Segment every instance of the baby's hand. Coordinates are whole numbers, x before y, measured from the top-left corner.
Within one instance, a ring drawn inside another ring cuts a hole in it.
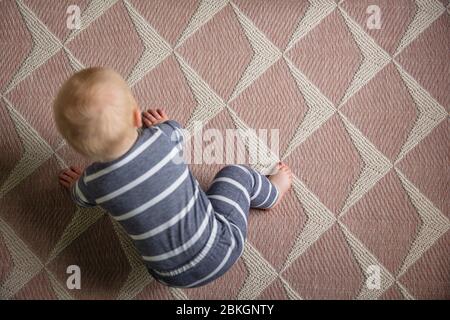
[[[143,121],[146,126],[149,127],[166,121],[169,120],[167,114],[161,109],[150,109],[148,110],[143,112]]]
[[[78,167],[71,166],[70,168],[61,171],[58,177],[59,177],[59,181],[64,187],[68,189],[72,187],[72,186],[78,179],[81,175],[82,174],[82,170]]]

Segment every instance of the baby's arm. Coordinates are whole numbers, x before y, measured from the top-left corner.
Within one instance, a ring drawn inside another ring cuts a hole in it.
[[[69,190],[72,198],[75,203],[80,206],[85,207],[91,207],[96,206],[95,201],[89,200],[86,186],[81,178],[82,174],[82,170],[77,167],[71,166],[71,167],[60,172],[59,177],[59,181],[63,186]]]
[[[143,115],[143,123],[148,127],[152,126],[156,126],[160,128],[166,135],[170,137],[172,141],[178,144],[183,142],[183,130],[181,126],[177,121],[173,120],[169,120],[168,116],[163,110],[159,109],[150,109],[143,112],[142,117]]]

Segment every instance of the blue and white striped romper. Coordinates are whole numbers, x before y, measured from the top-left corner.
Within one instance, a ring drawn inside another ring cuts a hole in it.
[[[170,120],[142,130],[137,140],[128,152],[117,159],[107,163],[94,163],[87,167],[80,179],[75,183],[71,193],[75,202],[81,206],[89,207],[98,205],[108,211],[113,218],[120,223],[134,242],[151,275],[164,284],[176,287],[196,287],[204,285],[223,275],[239,258],[242,253],[247,233],[247,219],[250,207],[261,208],[271,208],[278,198],[278,190],[265,176],[248,167],[239,165],[228,165],[218,172],[209,189],[204,192],[182,158],[183,133],[177,121]]]

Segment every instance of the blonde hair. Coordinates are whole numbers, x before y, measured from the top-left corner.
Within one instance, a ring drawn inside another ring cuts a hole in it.
[[[125,137],[129,137],[131,129],[135,130],[133,110],[137,108],[136,102],[127,83],[120,75],[111,69],[97,67],[86,69],[76,73],[63,84],[58,93],[53,105],[53,111],[57,129],[70,145],[81,154],[95,161],[101,161],[113,153],[118,144],[122,142]]]

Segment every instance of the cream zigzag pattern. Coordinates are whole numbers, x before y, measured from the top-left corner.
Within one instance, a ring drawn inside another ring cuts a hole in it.
[[[422,226],[400,270],[398,278],[399,277],[404,274],[409,267],[426,251],[445,233],[450,229],[450,220],[440,212],[440,210],[435,207],[433,203],[429,200],[413,185],[399,169],[395,169],[397,174],[409,195],[422,221]]]
[[[315,27],[328,15],[335,10],[336,6],[336,2],[332,0],[309,0],[309,7],[303,18],[299,23],[290,40],[286,48],[286,52],[293,48],[296,43],[309,32]]]
[[[181,69],[185,76],[188,84],[192,91],[197,104],[189,119],[186,129],[192,131],[195,129],[195,124],[199,122],[204,123],[211,119],[226,107],[226,104],[218,94],[213,91],[210,87],[198,74],[193,68],[189,66],[182,56],[175,52],[175,56],[179,64]]]
[[[316,241],[330,228],[331,228],[336,221],[334,214],[324,205],[320,201],[296,176],[293,182],[293,189],[303,208],[308,219],[303,229],[297,237],[282,269],[282,273],[284,271]]]
[[[394,283],[395,279],[389,271],[385,268],[382,265],[374,255],[351,233],[345,225],[338,221],[338,223],[345,236],[356,259],[360,265],[360,267],[364,274],[368,267],[375,265],[380,267],[380,279],[381,277],[380,289],[370,289],[363,283],[361,287],[361,290],[357,298],[365,300],[368,299],[377,299]]]
[[[244,285],[239,292],[237,299],[241,300],[246,299],[248,300],[257,298],[264,290],[268,286],[277,278],[278,274],[277,272],[252,245],[247,242],[243,253],[242,258],[248,270],[248,276],[245,281]]]
[[[172,50],[170,46],[146,21],[134,8],[128,1],[124,1],[126,7],[137,31],[144,44],[144,51],[142,56],[135,66],[128,78],[129,85],[132,86],[136,83],[147,73],[172,53]]]
[[[84,30],[90,26],[90,24],[101,16],[119,0],[91,0],[81,16],[81,29],[74,29],[70,34],[66,40],[64,44],[68,44],[79,34]]]
[[[71,221],[66,228],[61,238],[56,244],[49,256],[46,264],[48,264],[52,261],[69,245],[75,240],[85,231],[102,217],[105,212],[99,208],[91,209],[78,208],[75,213]]]
[[[416,80],[411,76],[394,60],[394,63],[410,94],[416,105],[418,113],[418,118],[415,125],[412,129],[395,162],[395,163],[399,163],[409,151],[410,151],[418,144],[440,123],[446,119],[448,115],[446,110],[424,89],[420,86]]]
[[[336,110],[332,103],[313,85],[306,78],[294,65],[289,59],[286,59],[309,108],[307,115],[294,136],[293,141],[297,146],[304,141],[316,130],[332,116]],[[369,37],[369,44],[365,43],[364,38],[364,33],[348,16],[343,10],[340,11],[347,23],[357,43],[362,49],[364,60],[357,73],[344,98],[344,101],[354,94],[380,70],[387,63],[388,59],[380,59],[380,54],[370,54],[372,48],[378,48],[375,44],[373,40]],[[305,208],[308,218],[307,224],[299,236],[292,252],[287,261],[286,267],[299,256],[327,230],[332,226],[335,221],[334,215],[322,204],[322,210],[309,210]],[[362,192],[354,192],[359,188],[353,189],[354,194],[361,197],[376,183],[371,184],[371,180],[364,180],[371,176],[373,177],[375,171],[371,167],[379,167],[376,160],[370,161],[372,154],[366,152],[367,148],[358,148],[358,145],[365,144],[369,144],[363,136],[357,134],[352,136],[355,130],[349,130],[348,121],[339,113],[344,122],[357,148],[361,152],[365,166],[357,184],[363,185]],[[355,250],[364,246],[359,242],[359,246],[351,246],[355,256],[360,264],[362,270],[366,270],[367,265],[359,258],[364,257],[360,252],[367,253],[367,248],[357,251]],[[300,186],[293,189],[298,191],[307,189],[301,184],[296,184]],[[388,283],[383,283],[385,290],[389,287]],[[361,293],[361,297],[371,297],[366,294]],[[321,204],[317,198],[313,197],[317,202]],[[319,211],[325,213],[318,216]],[[384,63],[377,63],[381,60]],[[316,106],[312,110],[311,106]],[[293,150],[288,148],[288,152]],[[305,206],[305,201],[301,203]],[[389,274],[385,269],[385,274]],[[375,293],[370,291],[372,295]]]
[[[11,227],[2,219],[0,219],[0,232],[3,236],[6,245],[12,257],[13,263],[14,265],[12,271],[7,276],[5,280],[1,285],[0,296],[1,299],[7,299],[14,295],[18,291],[36,275],[40,272],[43,267],[41,261],[15,233]]]
[[[299,22],[289,42],[285,52],[281,52],[240,10],[235,3],[225,0],[202,0],[177,42],[175,49],[191,36],[227,5],[232,7],[254,52],[253,58],[243,73],[232,94],[230,101],[237,97],[281,57],[285,59],[308,108],[307,114],[292,138],[284,158],[288,155],[326,122],[337,111],[364,163],[363,169],[344,205],[341,216],[372,188],[394,165],[325,97],[285,55],[295,44],[334,10],[339,10],[360,49],[364,60],[339,105],[343,105],[393,59],[333,0],[312,0],[304,16]],[[281,271],[277,272],[252,244],[247,243],[242,258],[249,271],[248,276],[238,295],[239,300],[257,298],[274,280],[280,279],[290,299],[302,299],[283,277],[282,273],[335,223],[340,226],[358,263],[363,271],[370,265],[380,265],[382,270],[382,286],[380,290],[369,290],[362,284],[358,299],[378,299],[393,283],[397,284],[406,299],[415,299],[397,279],[450,228],[450,222],[399,170],[394,168],[419,215],[423,224],[397,276],[390,274],[371,253],[298,178],[294,178],[294,191],[308,218],[304,228],[297,236]],[[168,56],[174,54],[197,102],[187,127],[192,130],[194,121],[208,121],[221,111],[227,108],[237,128],[249,127],[239,117],[198,74],[150,25],[128,1],[123,1],[138,34],[144,45],[144,52],[127,80],[132,86]],[[56,295],[61,299],[73,299],[64,286],[45,266],[105,213],[98,209],[78,209],[46,262],[41,262],[36,256],[4,220],[0,219],[0,231],[13,258],[14,268],[1,286],[1,298],[9,299],[42,270],[46,271]],[[21,0],[16,0],[17,6],[33,39],[33,48],[6,88],[7,93],[60,50],[64,50],[74,71],[84,67],[65,46],[118,1],[116,0],[92,0],[82,15],[82,29],[73,31],[62,44]],[[13,105],[2,95],[23,145],[24,152],[20,161],[0,189],[0,199],[55,153],[61,167],[66,166],[64,162],[15,109]],[[448,116],[444,108],[424,89],[394,60],[395,65],[412,96],[419,111],[418,119],[394,164],[396,164]],[[132,269],[125,284],[120,291],[118,298],[132,299],[147,285],[153,281],[145,270],[132,243],[119,226],[113,222],[115,231]],[[435,21],[446,9],[438,0],[416,0],[418,11],[402,39],[394,57],[400,53]],[[170,288],[170,292],[175,299],[187,299],[184,290]],[[272,163],[278,160],[270,156],[266,161]],[[250,144],[258,143],[250,139]]]
[[[363,56],[363,61],[355,76],[350,86],[347,90],[341,102],[341,106],[346,102],[360,89],[366,84],[382,69],[390,62],[391,58],[382,48],[378,46],[375,42],[339,5],[339,9],[349,28]]]
[[[175,48],[181,46],[184,42],[188,38],[192,35],[205,24],[217,13],[223,9],[229,2],[229,0],[201,0],[196,11],[190,21],[188,25],[183,32],[177,42]]]
[[[22,0],[17,0],[16,2],[20,12],[33,40],[33,44],[32,49],[28,56],[10,82],[6,89],[5,93],[10,91],[21,81],[36,69],[43,64],[61,49],[62,45],[58,38],[52,34],[44,24],[40,22],[33,12],[24,4]]]
[[[341,213],[341,216],[373,187],[394,165],[380,152],[376,148],[362,133],[353,126],[343,114],[339,113],[361,156],[365,165],[359,178],[353,187]],[[419,117],[411,131],[409,136],[402,149],[396,163],[438,125],[446,116],[445,110],[394,60],[393,62],[401,75],[415,102],[419,112]],[[356,76],[350,88],[355,87],[354,83],[359,80],[358,74],[366,74],[366,83],[392,59],[388,54],[374,43],[367,34],[340,8],[343,15],[364,55],[366,61],[375,56],[371,64],[363,63]],[[412,42],[410,38],[412,33],[417,37],[425,30],[424,23],[424,16],[428,16],[428,20],[435,21],[440,14],[433,14],[433,6],[424,8],[425,4],[423,1],[416,1],[419,11],[409,28],[401,40],[398,52],[403,49],[402,44]],[[423,228],[415,240],[416,245],[410,249],[406,262],[413,255],[419,256],[435,242],[449,227],[444,223],[443,232],[434,232],[428,225]],[[382,290],[368,290],[364,286],[360,294],[360,299],[377,298],[392,285],[392,275],[383,267],[384,279],[390,280],[382,282]],[[404,187],[412,199],[419,194],[422,198],[421,204],[414,203],[423,222],[425,216],[425,212],[430,213],[430,211],[419,209],[418,205],[424,205],[426,197],[415,188],[416,194],[411,195],[411,189]],[[405,298],[413,298],[411,294],[394,278],[395,282],[399,287]],[[361,254],[356,251],[356,247],[352,246],[356,257],[360,262],[362,270],[366,270]],[[405,272],[412,263],[405,263],[402,268],[401,273]],[[342,228],[350,243],[351,235],[346,228]],[[367,77],[367,72],[361,72],[365,64],[367,71],[372,71]],[[348,91],[341,104],[349,100]],[[373,264],[381,266],[374,256]],[[356,87],[360,89],[365,83],[361,83]],[[427,248],[421,252],[418,248],[423,248]],[[356,93],[353,89],[352,95]],[[369,254],[366,248],[364,251]],[[367,47],[369,44],[373,48]],[[357,240],[353,236],[353,241]],[[344,225],[340,223],[341,228]]]
[[[248,154],[258,155],[257,162],[250,165],[255,169],[266,175],[272,174],[274,170],[274,167],[279,160],[280,162],[279,155],[275,154],[271,148],[263,141],[260,138],[255,131],[249,130],[250,128],[237,114],[231,107],[227,106],[227,110],[229,114],[232,119],[234,126],[238,129],[238,133],[243,142],[243,143]]]
[[[16,131],[23,144],[23,153],[19,162],[11,172],[9,176],[0,188],[0,198],[1,198],[29,175],[44,162],[52,156],[53,151],[46,141],[39,136],[39,135],[26,121],[13,107],[10,101],[4,97],[3,98],[10,116],[15,126]]]
[[[352,190],[348,197],[340,214],[341,217],[345,212],[368,192],[383,176],[387,174],[392,167],[392,165],[389,160],[380,152],[376,148],[343,114],[340,114],[342,120],[352,140],[364,163],[362,170],[358,179],[353,186]]]
[[[12,189],[55,153],[48,144],[14,108],[8,98],[1,96],[5,102],[11,118],[16,126],[16,130],[23,144],[23,148],[24,152],[19,162],[12,171],[9,177],[1,187],[0,192],[0,198]],[[61,49],[64,49],[69,56],[71,65],[81,69],[82,65],[38,19],[30,9],[24,5],[22,1],[17,1],[18,7],[29,29],[33,39],[33,46],[32,51],[10,83],[6,92],[9,92],[16,85],[49,59]],[[38,259],[34,254],[29,254],[31,251],[23,241],[8,226],[7,230],[10,237],[15,241],[9,242],[10,252],[17,253],[21,250],[20,256],[23,259],[16,259],[13,253],[13,259],[15,260],[14,271],[8,276],[6,282],[2,286],[5,290],[6,294],[5,299],[11,297],[24,286],[27,282],[21,282],[22,276],[18,276],[15,271],[17,270],[25,276],[28,275],[30,280],[41,271],[45,269],[56,295],[60,298],[68,299],[72,298],[51,272],[44,267],[55,256],[50,256],[50,260],[45,264]],[[21,270],[31,261],[37,261],[29,265],[34,267],[32,270],[27,270],[26,274]],[[80,223],[85,224],[90,219],[81,219]],[[70,237],[70,233],[64,233],[63,237]],[[6,222],[0,221],[0,226],[4,224],[6,227]],[[59,249],[57,244],[55,249]]]
[[[234,91],[231,96],[230,101],[234,99],[261,75],[283,55],[278,48],[270,42],[264,34],[258,30],[251,20],[242,13],[237,6],[231,3],[233,9],[247,37],[254,52],[252,59],[243,74]]]
[[[285,158],[298,146],[302,143],[326,122],[330,118],[335,114],[336,109],[331,101],[321,93],[319,89],[311,82],[307,78],[294,64],[289,58],[285,56],[285,59],[296,82],[297,86],[303,97],[308,108],[307,112],[302,122],[297,129],[293,137],[288,146],[283,158]]]
[[[289,283],[285,280],[281,274],[277,272],[255,247],[251,244],[247,242],[243,253],[242,258],[248,270],[248,275],[237,297],[238,300],[248,300],[257,299],[270,284],[277,279],[281,281],[288,297],[293,300],[303,300],[292,288]]]
[[[415,16],[412,22],[403,37],[398,47],[394,57],[401,53],[403,50],[405,48],[424,31],[440,16],[445,12],[445,8],[441,2],[437,0],[415,0],[417,11]]]

